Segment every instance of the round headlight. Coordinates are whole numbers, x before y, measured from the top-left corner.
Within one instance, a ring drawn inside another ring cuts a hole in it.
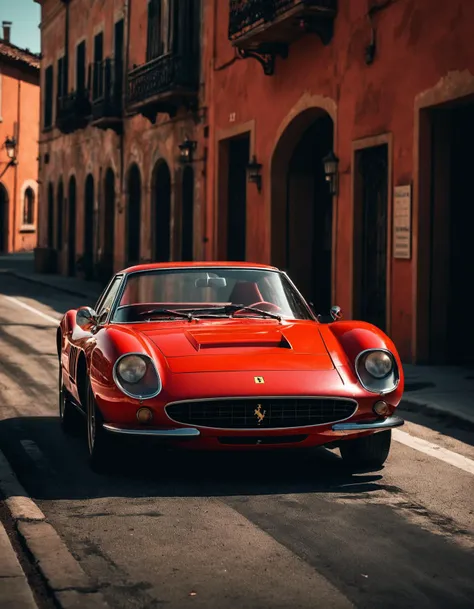
[[[391,357],[386,353],[382,351],[376,351],[367,355],[365,362],[365,367],[368,373],[373,377],[377,379],[381,379],[387,376],[392,371],[393,367],[393,362]]]
[[[125,357],[117,364],[117,374],[126,382],[132,384],[138,383],[145,375],[147,369],[147,365],[144,359],[136,355],[129,355],[131,356]]]

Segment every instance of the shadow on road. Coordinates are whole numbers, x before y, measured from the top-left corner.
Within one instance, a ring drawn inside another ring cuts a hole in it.
[[[339,455],[325,449],[227,453],[219,453],[164,450],[147,442],[136,443],[124,442],[109,475],[97,475],[88,466],[85,433],[76,438],[65,437],[61,430],[57,417],[23,417],[0,421],[0,446],[20,479],[35,499],[51,500],[62,499],[87,499],[105,497],[210,497],[248,495],[268,495],[310,493],[366,494],[376,490],[387,489],[393,492],[398,490],[380,483],[382,475],[374,472],[354,475],[346,470]],[[25,440],[37,444],[44,458],[32,459],[22,447]]]

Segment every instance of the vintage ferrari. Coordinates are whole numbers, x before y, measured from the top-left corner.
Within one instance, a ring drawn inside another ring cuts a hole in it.
[[[143,443],[156,440],[169,447],[212,450],[260,450],[324,446],[338,449],[350,468],[378,468],[387,460],[391,442],[391,429],[404,423],[395,413],[403,393],[404,380],[401,362],[393,342],[378,328],[361,321],[343,321],[339,307],[333,307],[326,317],[318,316],[285,273],[273,267],[247,263],[189,263],[144,264],[121,271],[112,278],[94,308],[84,307],[66,312],[56,333],[59,364],[59,415],[64,432],[76,434],[82,425],[78,413],[85,417],[91,466],[98,471],[112,462],[116,449],[128,437],[141,438]]]

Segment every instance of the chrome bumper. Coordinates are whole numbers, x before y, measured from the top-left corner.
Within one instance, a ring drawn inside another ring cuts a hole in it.
[[[404,420],[397,416],[392,416],[382,420],[367,421],[359,423],[355,422],[341,423],[334,424],[331,429],[334,431],[358,431],[381,430],[391,429],[404,425]]]
[[[158,429],[130,429],[122,428],[107,424],[104,424],[103,427],[106,431],[118,434],[134,436],[148,436],[168,438],[188,438],[200,436],[200,431],[195,428]]]

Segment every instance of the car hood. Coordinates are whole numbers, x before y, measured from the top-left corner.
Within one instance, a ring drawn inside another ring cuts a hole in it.
[[[182,325],[164,328],[162,324],[157,328],[142,330],[148,339],[155,345],[166,359],[171,373],[234,371],[303,370],[333,370],[334,366],[315,322],[297,322],[280,324],[273,321],[241,324],[230,320],[229,322],[214,322],[196,325]]]

